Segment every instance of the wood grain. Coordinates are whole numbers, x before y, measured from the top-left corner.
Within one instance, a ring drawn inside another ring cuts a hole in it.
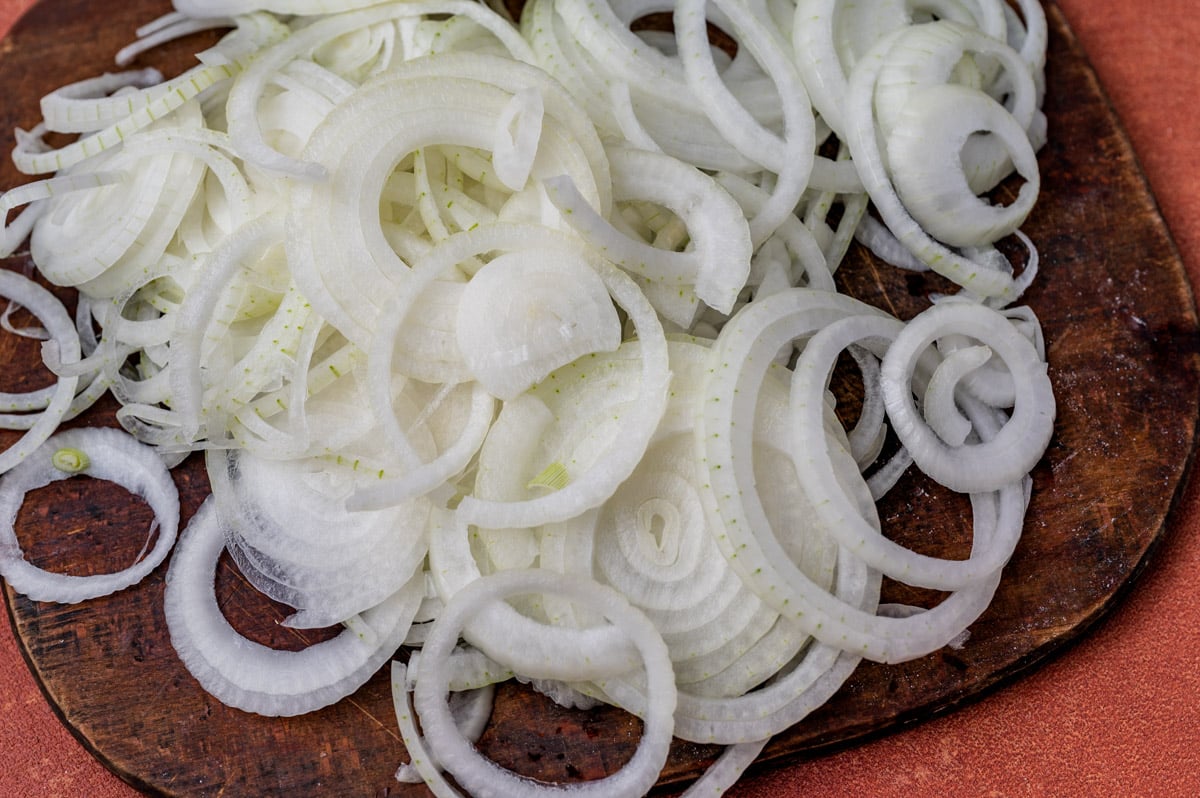
[[[1027,229],[1042,254],[1041,275],[1026,297],[1044,323],[1059,411],[1053,443],[1034,474],[1035,490],[1025,533],[991,608],[972,628],[969,645],[898,666],[863,665],[829,705],[771,742],[764,760],[809,756],[945,712],[1032,668],[1095,625],[1149,563],[1193,456],[1200,394],[1200,341],[1194,303],[1184,270],[1117,120],[1059,12],[1048,6],[1052,34],[1047,106],[1051,139],[1040,156],[1044,191]],[[30,601],[6,589],[9,612],[29,665],[64,722],[99,758],[129,783],[159,795],[424,795],[424,788],[399,785],[391,776],[404,757],[383,673],[347,701],[300,719],[264,719],[225,708],[202,692],[171,652],[161,611],[163,568],[137,588],[72,608]],[[7,90],[0,116],[0,130],[35,124],[38,97],[65,82],[101,72],[137,26],[166,8],[156,0],[104,5],[90,0],[42,0],[0,44],[0,80]],[[638,723],[615,709],[582,713],[563,710],[523,689],[504,687],[480,747],[501,764],[550,781],[591,778],[611,771],[632,754]],[[78,479],[47,488],[30,501],[19,517],[19,536],[33,562],[75,573],[118,567],[136,555],[146,536],[149,512],[113,486]],[[885,527],[895,539],[929,553],[962,557],[967,547],[963,503],[920,479],[904,482],[880,507]],[[885,268],[856,251],[839,275],[845,291],[909,317],[945,285]],[[256,596],[227,561],[220,570],[218,590],[232,621],[242,632],[271,645],[295,647],[311,640],[276,625],[286,610]],[[37,364],[37,347],[5,335],[0,341],[0,360],[6,363],[0,391],[44,383],[50,378]],[[717,750],[678,742],[663,777],[663,792],[696,775]],[[194,458],[175,471],[187,517],[208,491],[200,464]],[[181,70],[204,39],[197,37],[151,60],[169,74]],[[113,405],[107,402],[76,424],[112,424]],[[0,187],[22,182],[6,161],[0,168]],[[892,598],[923,598],[889,585]],[[11,269],[28,265],[20,255],[5,264]]]

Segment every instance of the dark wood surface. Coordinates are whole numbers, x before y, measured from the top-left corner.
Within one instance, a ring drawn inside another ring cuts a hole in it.
[[[1044,323],[1059,411],[1054,440],[1034,474],[1035,490],[1025,534],[992,606],[972,628],[968,646],[897,666],[863,665],[829,705],[769,744],[766,761],[814,755],[951,710],[1027,671],[1090,629],[1129,587],[1149,561],[1192,459],[1200,394],[1200,333],[1185,273],[1119,124],[1056,7],[1048,6],[1052,34],[1048,81],[1049,144],[1041,154],[1043,194],[1026,230],[1041,249],[1041,275],[1026,297]],[[170,650],[161,608],[163,567],[134,589],[72,607],[32,602],[5,589],[9,613],[27,660],[52,705],[80,740],[123,779],[152,793],[171,796],[422,795],[425,788],[399,785],[391,776],[405,756],[392,714],[386,673],[335,707],[295,719],[267,719],[227,709],[201,691]],[[112,4],[83,0],[44,0],[0,43],[0,131],[36,123],[37,98],[58,85],[112,68],[109,59],[139,25],[167,7],[157,0]],[[520,688],[503,687],[480,747],[503,765],[549,780],[588,778],[610,772],[632,753],[639,724],[619,711],[568,712]],[[147,532],[149,512],[111,485],[73,479],[38,492],[20,513],[18,534],[33,563],[74,573],[118,568],[137,555]],[[894,538],[927,552],[961,557],[968,543],[963,504],[922,480],[906,480],[881,506],[885,527]],[[944,286],[931,279],[889,271],[855,251],[840,276],[846,291],[910,317]],[[234,625],[257,640],[291,648],[307,641],[275,624],[285,609],[260,600],[227,562],[220,570],[218,590]],[[38,364],[36,345],[0,336],[1,391],[50,381]],[[718,749],[678,743],[663,776],[664,793],[697,774]],[[208,491],[201,464],[194,458],[176,470],[186,519]],[[145,60],[173,74],[205,40],[196,38]],[[105,403],[76,424],[112,424],[112,403]],[[23,182],[6,160],[0,166],[0,187]],[[28,262],[20,252],[4,265],[18,269]],[[892,598],[920,598],[889,585]]]

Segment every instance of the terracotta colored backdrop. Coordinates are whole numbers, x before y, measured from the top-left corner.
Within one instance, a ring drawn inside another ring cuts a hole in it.
[[[1193,478],[1175,517],[1171,535],[1129,598],[1091,635],[1034,674],[962,711],[842,753],[748,778],[730,793],[738,798],[845,796],[1200,796],[1200,593],[1195,580],[1200,568],[1200,478]],[[1200,24],[1193,0],[1059,0],[1126,128],[1195,285],[1200,285],[1200,70],[1195,60]],[[22,661],[7,622],[0,624],[0,795],[127,798],[138,794],[94,761],[53,715]],[[1,35],[35,0],[0,0]]]

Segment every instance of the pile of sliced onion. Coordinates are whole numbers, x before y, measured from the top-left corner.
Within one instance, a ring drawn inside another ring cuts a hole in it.
[[[149,24],[117,58],[123,65],[171,38],[210,28],[232,29],[179,78],[139,69],[70,84],[43,99],[44,123],[18,135],[15,162],[27,174],[55,173],[0,195],[3,212],[29,206],[0,230],[0,255],[28,242],[42,280],[79,289],[76,318],[37,282],[0,270],[0,293],[36,315],[55,385],[26,395],[0,394],[4,426],[29,431],[0,457],[0,575],[37,600],[78,601],[130,586],[162,562],[175,541],[179,506],[167,466],[204,451],[213,493],[184,530],[167,572],[166,620],[183,664],[205,689],[230,706],[266,715],[302,714],[347,697],[391,659],[398,721],[410,758],[397,778],[423,780],[439,795],[492,795],[642,795],[655,784],[672,736],[730,747],[689,792],[720,795],[772,737],[829,700],[862,659],[896,663],[956,644],[986,607],[1019,540],[1034,468],[1049,442],[1056,410],[1037,317],[1013,303],[1036,274],[1036,249],[1018,231],[1038,197],[1046,28],[1038,3],[859,4],[834,0],[789,3],[530,0],[519,22],[471,0],[333,3],[316,0],[175,1],[177,11]],[[491,685],[514,677],[576,708],[612,703],[645,721],[634,757],[606,780],[550,786],[497,768],[473,748],[491,710]],[[146,499],[158,520],[155,547],[120,574],[80,579],[44,572],[23,559],[13,523],[29,492],[76,472],[114,481]],[[973,518],[970,556],[944,560],[901,547],[882,530],[875,503],[912,467],[969,499]],[[836,291],[833,276],[854,238],[898,268],[935,270],[963,287],[907,322]],[[344,627],[338,636],[299,652],[277,651],[244,639],[221,615],[213,575],[224,550],[259,591],[294,608],[293,628]],[[120,402],[124,430],[54,431],[109,389]],[[855,362],[863,399],[852,427],[842,425],[830,387],[836,363]],[[880,605],[882,577],[945,593],[933,607]],[[671,10],[674,32],[640,31],[643,16]],[[1018,238],[1030,255],[1019,271],[996,244]],[[1005,178],[1020,188],[1001,206],[988,194]],[[47,133],[79,134],[74,142],[52,149]],[[714,25],[734,44],[725,51],[708,40]]]

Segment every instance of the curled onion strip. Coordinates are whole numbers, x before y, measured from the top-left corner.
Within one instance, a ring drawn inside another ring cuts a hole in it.
[[[171,135],[171,131],[195,130],[204,123],[198,106],[191,103],[150,131],[140,132],[136,138],[146,135],[147,152],[141,152],[136,141],[130,147],[106,153],[74,170],[80,181],[88,169],[105,173],[121,173],[125,179],[115,182],[102,180],[93,188],[59,194],[48,200],[45,214],[34,230],[30,240],[31,253],[41,272],[56,284],[77,286],[94,296],[111,296],[126,287],[143,269],[154,268],[171,243],[205,173],[205,164],[193,155],[209,152],[205,146]],[[237,170],[225,159],[228,169]]]
[[[699,299],[722,313],[729,313],[746,280],[751,252],[750,230],[732,198],[710,177],[671,156],[631,149],[609,149],[615,199],[653,201],[675,212],[685,222],[691,243],[687,252],[666,251],[620,234],[590,205],[566,177],[556,177],[545,180],[549,196],[575,230],[604,252],[605,256],[627,271],[666,285],[692,283]]]
[[[465,81],[451,75],[425,75],[418,62],[390,72],[336,108],[314,134],[304,156],[335,171],[327,183],[298,185],[290,196],[288,220],[288,254],[294,278],[322,317],[366,351],[371,347],[380,308],[391,294],[380,287],[396,286],[405,281],[409,268],[388,242],[378,219],[379,199],[389,176],[404,157],[427,147],[447,145],[488,149],[494,145],[494,126],[513,96],[507,88],[480,80]],[[539,167],[561,170],[571,175],[593,201],[599,197],[589,152],[572,140],[551,109],[543,123],[538,152]],[[435,210],[422,210],[422,220],[436,240],[448,234]],[[462,381],[462,365],[449,358],[452,372],[422,375],[431,381]],[[406,114],[398,125],[392,108],[406,107]],[[431,202],[429,190],[422,192],[426,203]],[[389,130],[390,136],[380,136],[379,130]]]
[[[81,353],[79,336],[74,323],[59,299],[30,279],[10,270],[0,270],[0,295],[23,306],[31,312],[49,334],[50,340],[57,348],[58,359],[68,363],[78,361]],[[7,472],[35,451],[51,436],[70,410],[75,397],[79,377],[69,376],[57,379],[51,398],[24,435],[0,454],[0,474]]]
[[[767,684],[751,691],[727,696],[700,695],[681,685],[676,713],[676,736],[696,742],[734,745],[756,741],[773,735],[793,725],[826,702],[852,673],[861,659],[856,651],[841,651],[846,641],[833,643],[812,642],[793,662],[775,666],[774,674]],[[872,613],[879,603],[880,575],[869,570],[861,560],[843,548],[838,551],[838,568],[832,594],[849,609],[863,613]],[[601,685],[607,699],[638,715],[645,703],[644,685],[634,678],[609,679]],[[786,634],[803,637],[802,626],[781,617]]]
[[[956,492],[993,491],[1016,481],[1029,472],[1039,460],[1052,435],[1055,412],[1054,394],[1045,365],[1030,343],[1003,315],[987,309],[953,302],[934,306],[912,321],[894,341],[881,365],[883,397],[896,432],[922,471]],[[953,448],[941,441],[918,415],[908,380],[918,357],[935,338],[948,334],[968,335],[987,345],[1007,367],[1013,378],[1016,399],[1012,416],[995,437],[982,443]]]
[[[227,705],[266,716],[290,716],[309,712],[337,701],[355,691],[387,661],[402,642],[420,603],[425,578],[416,575],[403,589],[360,616],[366,632],[360,633],[348,627],[334,638],[296,652],[273,649],[248,640],[232,628],[221,613],[215,594],[215,571],[225,542],[212,499],[206,501],[189,523],[173,555],[164,598],[164,610],[172,643],[186,667],[207,691]]]
[[[775,355],[788,341],[813,334],[830,322],[850,315],[882,316],[882,312],[846,297],[796,289],[752,303],[725,326],[714,350],[714,372],[706,392],[700,442],[711,475],[711,511],[718,514],[725,531],[717,540],[727,558],[763,599],[816,638],[874,660],[890,662],[918,657],[946,644],[983,611],[999,581],[999,569],[951,595],[934,609],[906,619],[879,618],[847,605],[816,586],[791,561],[772,532],[752,481],[749,435],[734,435],[753,414],[762,381]],[[997,533],[1010,539],[1014,525],[1019,530],[1024,512],[1022,491],[1005,488],[999,502],[990,493],[971,496],[976,518],[973,546],[988,547]],[[849,452],[840,447],[828,450],[839,455],[838,482],[861,480]],[[853,489],[860,512],[874,511],[864,484]]]
[[[498,38],[518,60],[532,61],[532,54],[526,44],[507,21],[486,7],[476,3],[459,0],[417,0],[413,2],[387,3],[320,19],[292,34],[280,44],[261,52],[230,92],[228,114],[230,122],[230,134],[245,159],[267,170],[311,180],[321,180],[328,176],[327,167],[317,162],[292,158],[266,145],[257,118],[256,107],[270,76],[294,59],[307,56],[323,44],[347,33],[381,22],[420,17],[432,14],[449,14],[466,16],[478,23]]]
[[[469,620],[462,630],[463,638],[495,661],[528,678],[563,680],[596,678],[628,671],[637,665],[637,654],[619,632],[606,625],[581,628],[546,626],[520,612],[507,602],[493,602],[480,610],[478,616]],[[470,548],[471,528],[452,512],[435,510],[430,538],[429,571],[439,595],[444,602],[484,575]]]
[[[676,692],[668,651],[651,623],[616,591],[596,583],[539,570],[520,570],[497,573],[474,581],[451,597],[427,638],[422,651],[422,675],[414,689],[414,704],[420,717],[425,741],[440,763],[474,796],[528,795],[531,782],[482,758],[459,732],[447,704],[448,678],[439,664],[450,654],[464,625],[483,608],[500,599],[517,594],[557,593],[586,604],[610,621],[631,641],[641,656],[652,701],[646,706],[642,735],[632,759],[621,769],[602,779],[567,786],[545,785],[539,794],[567,794],[585,796],[641,796],[653,786],[666,759],[672,734]]]
[[[108,73],[61,87],[41,99],[41,110],[47,130],[59,132],[89,132],[111,125],[134,111],[137,105],[146,105],[164,93],[163,74],[156,69],[147,68],[114,74]],[[150,89],[157,86],[151,91],[130,92],[131,88]],[[118,89],[127,89],[118,95],[114,94]]]
[[[885,223],[895,235],[916,257],[939,273],[978,295],[1006,302],[1016,299],[1017,289],[1010,270],[998,269],[985,262],[976,262],[938,242],[925,231],[904,206],[894,188],[877,140],[876,105],[876,88],[895,50],[914,39],[940,39],[957,35],[963,44],[1011,63],[1016,61],[1012,71],[1025,79],[1028,89],[1015,93],[1021,102],[1014,112],[1018,119],[1032,117],[1033,103],[1032,80],[1019,55],[1002,43],[948,22],[940,22],[909,29],[901,29],[880,40],[855,68],[850,78],[845,111],[846,139],[864,184]],[[890,105],[899,108],[903,103],[898,99]],[[948,54],[944,60],[951,65],[955,63]]]
[[[888,140],[888,160],[892,167],[892,179],[905,206],[931,235],[953,246],[975,246],[990,244],[1016,231],[1031,211],[1041,185],[1036,155],[1025,131],[1009,112],[985,94],[959,86],[941,85],[913,91]],[[963,147],[983,129],[1004,144],[1023,181],[1015,200],[1007,205],[994,205],[976,196],[970,184],[972,178],[959,168]]]
[[[164,44],[195,33],[215,29],[236,26],[236,21],[231,17],[218,17],[210,19],[191,19],[177,12],[164,15],[158,20],[142,27],[137,30],[138,39],[119,50],[114,59],[119,66],[127,66],[140,55]]]
[[[81,428],[58,433],[6,474],[0,485],[0,573],[12,588],[35,600],[74,603],[109,594],[137,583],[165,559],[174,544],[179,523],[178,493],[163,462],[154,451],[119,431],[105,428]],[[49,572],[24,560],[14,529],[17,514],[28,492],[76,474],[81,474],[112,482],[145,499],[154,512],[157,537],[154,546],[132,565],[114,573],[78,576]],[[80,452],[78,467],[65,471],[56,457],[61,451]]]
[[[61,148],[47,151],[35,151],[18,146],[13,155],[15,165],[24,174],[40,174],[65,169],[118,145],[133,132],[146,128],[159,119],[167,116],[215,84],[230,78],[242,68],[246,58],[239,59],[236,55],[225,63],[201,64],[169,82],[146,89],[146,98],[141,105],[121,98],[129,113],[101,130]],[[250,22],[244,17],[239,20],[240,26],[226,38],[231,53],[246,46],[244,39],[253,42],[249,49],[255,49],[271,39],[282,35],[283,26],[278,22],[266,26],[261,18]]]
[[[421,501],[398,502],[383,512],[347,512],[341,502],[353,482],[373,479],[347,466],[337,469],[315,460],[268,461],[241,451],[227,454],[214,451],[209,454],[208,471],[216,492],[230,551],[253,584],[266,594],[300,611],[283,623],[294,628],[314,628],[338,623],[381,602],[420,571],[427,547],[426,524],[430,507]]]
[[[879,532],[875,523],[868,523],[853,500],[836,481],[829,441],[825,435],[812,433],[813,425],[819,425],[825,412],[824,389],[838,354],[852,342],[868,344],[871,339],[885,339],[898,334],[899,324],[883,318],[856,316],[833,322],[814,335],[802,353],[793,378],[792,409],[797,422],[794,440],[794,450],[802,486],[831,534],[869,564],[887,575],[912,585],[953,590],[975,584],[998,570],[1008,560],[1017,543],[1020,527],[1007,526],[985,543],[976,543],[968,560],[947,560],[914,553],[886,538]],[[910,440],[900,436],[911,454]],[[1006,482],[987,490],[1005,487]]]
[[[858,62],[879,38],[910,23],[911,17],[903,0],[888,0],[867,5],[830,0],[798,0],[793,20],[792,41],[796,61],[814,106],[825,123],[840,137],[844,137],[843,105],[848,86],[848,76]]]
[[[467,495],[457,509],[467,522],[492,528],[530,527],[571,517],[604,501],[636,467],[665,409],[669,384],[668,357],[660,324],[641,292],[622,272],[602,262],[595,262],[595,266],[615,300],[630,315],[638,334],[639,353],[642,361],[641,382],[634,404],[623,417],[621,442],[614,441],[581,478],[548,495],[517,501],[492,501]]]
[[[220,300],[230,281],[279,239],[282,226],[278,217],[263,217],[244,226],[234,235],[227,238],[208,260],[209,279],[188,294],[178,313],[175,327],[182,333],[173,342],[170,378],[174,399],[171,415],[176,421],[173,428],[163,429],[163,442],[196,440],[203,426],[207,434],[211,433],[204,417],[204,391],[202,368],[204,349],[211,351],[218,337],[216,333],[209,331]]]
[[[785,52],[778,35],[770,30],[769,23],[752,12],[747,4],[717,0],[715,4],[731,22],[740,47],[752,54],[776,84],[784,118],[784,133],[782,141],[747,117],[743,107],[729,91],[715,68],[705,26],[705,0],[678,0],[673,15],[682,64],[689,84],[711,122],[741,153],[762,164],[775,173],[771,195],[748,222],[753,243],[760,245],[791,215],[808,185],[815,161],[815,126],[808,97],[791,57]]]
[[[614,351],[620,344],[621,326],[605,285],[586,261],[554,252],[525,250],[496,256],[470,278],[459,302],[456,327],[458,345],[472,374],[496,397],[509,401],[527,390],[556,369],[590,353]]]

